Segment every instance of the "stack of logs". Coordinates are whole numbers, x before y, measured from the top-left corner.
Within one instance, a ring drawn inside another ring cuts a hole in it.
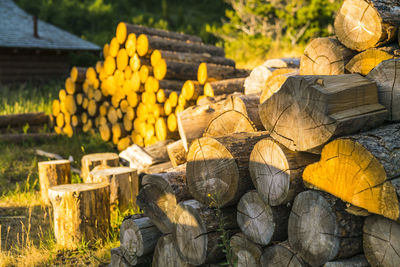
[[[52,113],[55,118],[55,132],[65,134],[71,137],[77,129],[87,132],[97,128],[104,141],[112,140],[119,150],[123,150],[133,143],[142,146],[147,146],[168,139],[177,139],[178,135],[176,118],[177,114],[206,96],[225,94],[227,86],[216,84],[207,84],[203,86],[207,81],[215,81],[223,79],[243,77],[248,75],[248,71],[235,69],[235,62],[224,57],[224,49],[217,47],[203,44],[199,37],[134,25],[121,22],[117,27],[116,35],[109,44],[105,44],[103,50],[104,60],[97,63],[95,67],[84,68],[80,67],[74,67],[65,82],[65,89],[59,90],[59,99],[54,100]],[[236,89],[229,87],[228,92],[232,92]],[[239,79],[233,83],[243,82]]]
[[[181,165],[161,173],[144,175],[137,201],[144,213],[144,218],[127,217],[121,225],[120,247],[112,250],[112,266],[132,266],[152,257],[152,266],[195,266],[225,262],[240,266],[400,266],[400,178],[400,124],[396,122],[400,105],[400,82],[396,75],[400,67],[397,59],[389,59],[374,67],[366,78],[359,74],[328,73],[324,75],[297,75],[296,70],[274,71],[276,75],[260,76],[254,71],[244,82],[245,95],[231,95],[220,101],[213,101],[186,109],[178,115],[177,123],[181,139],[166,146],[171,161]],[[400,9],[398,1],[383,1],[345,0],[336,18],[335,27],[338,39],[352,50],[363,49],[379,45],[395,31],[398,17],[390,12]],[[324,54],[337,52],[332,41],[325,49],[307,48],[301,65],[322,53],[321,60],[331,60]],[[325,69],[323,62],[317,61],[314,69]],[[332,70],[339,61],[334,60],[327,64]],[[378,36],[375,41],[364,41],[371,36]],[[266,64],[257,70],[263,68],[271,72],[270,66]],[[391,9],[381,4],[388,2],[392,3]],[[300,67],[301,74],[306,68]]]

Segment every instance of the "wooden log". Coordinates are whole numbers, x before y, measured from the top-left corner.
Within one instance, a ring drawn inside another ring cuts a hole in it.
[[[269,98],[275,93],[279,91],[284,83],[286,82],[287,78],[291,76],[297,75],[300,73],[297,71],[291,71],[294,69],[278,69],[273,72],[271,76],[267,79],[265,87],[261,93],[260,100],[260,104],[262,103]],[[281,71],[281,70],[286,70],[282,72]]]
[[[288,149],[271,138],[267,138],[260,141],[255,145],[253,150],[250,155],[249,170],[253,183],[263,201],[269,205],[274,206],[286,204],[292,201],[297,194],[304,190],[302,179],[302,173],[306,166],[319,160],[319,156],[317,155],[305,152],[295,152]]]
[[[367,259],[371,266],[398,266],[400,263],[400,257],[398,253],[400,246],[400,241],[399,237],[400,233],[400,224],[398,223],[380,216],[373,215],[366,218],[365,223],[363,229],[363,240],[364,252]]]
[[[178,137],[178,133],[175,131],[176,132],[171,132],[168,127],[167,123],[167,119],[163,118],[165,117],[161,117],[157,119],[155,125],[155,134],[158,139],[159,140],[164,141],[162,140],[175,139]]]
[[[400,72],[400,59],[394,59],[390,60],[386,60],[381,63],[371,71],[369,73],[366,78],[376,82],[378,88],[378,92],[379,102],[386,107],[388,111],[388,115],[387,119],[391,121],[396,121],[400,120],[400,75],[396,74]]]
[[[199,83],[203,85],[208,81],[222,80],[232,78],[241,78],[246,77],[250,74],[248,70],[241,69],[237,69],[232,67],[217,65],[209,63],[204,63],[204,62],[199,65],[197,73],[197,79]]]
[[[52,161],[44,161],[38,163],[39,179],[40,186],[41,196],[42,201],[46,204],[51,204],[48,196],[48,189],[53,186],[64,184],[68,184],[71,183],[71,174],[70,161],[66,160],[54,160]]]
[[[376,84],[357,74],[350,75],[324,76],[293,76],[288,78],[280,90],[260,105],[260,118],[266,130],[270,132],[274,139],[293,151],[309,151],[320,152],[321,146],[334,137],[353,133],[378,126],[387,117],[387,110],[378,103],[377,89]]]
[[[85,181],[88,177],[90,171],[97,166],[100,165],[112,167],[116,167],[119,166],[119,158],[117,154],[115,153],[94,153],[92,154],[88,154],[83,156],[81,160],[81,175],[83,180]]]
[[[336,16],[334,24],[335,33],[339,40],[341,42],[347,47],[354,50],[361,51],[382,45],[394,39],[397,27],[400,23],[400,20],[396,13],[400,5],[397,1],[389,0],[374,0],[370,1],[358,0],[345,0]]]
[[[142,34],[140,34],[137,39],[137,52],[139,56],[145,56],[146,54],[150,55],[155,49],[163,50],[167,50],[180,52],[197,53],[207,53],[213,56],[225,57],[224,49],[219,47],[197,43],[187,42],[176,40],[164,38]]]
[[[32,125],[41,125],[48,124],[49,122],[49,116],[47,115],[43,112],[40,112],[36,113],[30,113],[16,114],[4,115],[0,115],[0,128],[12,127],[23,126],[27,124]]]
[[[3,142],[22,143],[28,141],[42,142],[48,139],[52,138],[57,137],[57,133],[25,133],[23,134],[0,134],[0,141]]]
[[[194,265],[184,262],[180,257],[175,247],[175,246],[172,234],[168,234],[161,237],[158,241],[154,251],[152,265],[154,267],[190,267]]]
[[[109,184],[99,183],[101,184],[70,184],[51,187],[48,192],[54,211],[54,231],[57,243],[59,246],[71,249],[77,248],[82,242],[91,243],[99,239],[104,239],[107,237],[110,225]]]
[[[351,59],[346,65],[346,70],[351,73],[359,73],[362,75],[366,76],[369,72],[383,61],[394,58],[394,55],[379,49],[375,48],[371,48],[358,54]]]
[[[315,191],[306,191],[299,194],[295,200],[289,217],[288,230],[288,240],[291,247],[300,254],[303,259],[309,264],[313,266],[319,266],[329,261],[346,258],[359,254],[362,250],[362,230],[363,218],[352,215],[345,211],[346,206],[344,202],[326,193]]]
[[[281,267],[285,266],[302,267],[306,267],[310,266],[301,258],[301,256],[292,249],[287,241],[286,241],[268,247],[265,249],[260,259],[261,266],[266,267]]]
[[[191,197],[186,184],[186,167],[184,166],[169,170],[168,172],[149,175],[145,175],[142,180],[142,187],[137,198],[138,204],[143,211],[145,215],[149,217],[159,230],[165,234],[172,233],[174,228],[175,221],[174,220],[174,215],[176,208],[178,202],[186,200]]]
[[[337,39],[329,37],[322,38],[317,38],[313,40],[309,43],[305,49],[304,54],[301,58],[300,67],[300,75],[339,75],[346,73],[345,65],[352,59],[355,54],[355,52],[349,49],[340,43]]]
[[[127,36],[131,33],[138,35],[140,34],[144,34],[152,36],[156,36],[183,41],[187,42],[187,41],[191,42],[200,43],[202,42],[200,37],[176,32],[167,31],[165,30],[152,28],[139,25],[130,24],[125,22],[120,22],[117,27],[116,34],[117,39],[119,40],[121,44],[125,41]]]
[[[272,58],[274,59],[269,59],[265,61],[262,65],[268,68],[299,68],[300,64],[300,59],[298,58]]]
[[[158,240],[162,234],[151,221],[148,217],[138,218],[137,219],[135,215],[131,216],[125,217],[120,227],[120,245],[124,252],[124,257],[130,265],[136,265],[138,262],[138,258],[139,258],[152,253],[156,246]]]
[[[290,210],[289,208],[283,205],[279,206],[271,206],[265,203],[257,192],[258,191],[249,191],[241,197],[237,207],[237,222],[242,232],[252,241],[261,245],[267,245],[272,241],[283,241],[287,239],[287,229]]]
[[[215,210],[208,207],[195,200],[188,200],[178,204],[175,215],[176,226],[173,233],[175,245],[179,255],[184,261],[194,265],[198,265],[206,263],[215,263],[225,257],[222,251],[220,233],[218,229],[221,227]],[[225,224],[222,226],[228,233],[228,235],[233,235],[237,230],[237,226],[235,218],[235,213],[233,209],[223,209],[220,216],[223,216]]]
[[[216,64],[221,65],[225,65],[235,67],[235,63],[233,60],[223,57],[213,56],[209,54],[205,53],[197,54],[199,53],[189,53],[172,51],[162,50],[157,50],[157,49],[152,52],[151,57],[151,66],[155,66],[158,60],[162,58],[163,59],[173,61],[184,62],[189,63],[193,63],[198,65],[203,62]]]
[[[395,190],[392,184],[388,181],[399,176],[400,155],[395,152],[399,144],[400,136],[399,134],[400,124],[393,124],[375,129],[371,131],[335,140],[326,145],[323,150],[321,156],[321,161],[308,166],[304,171],[303,176],[303,181],[340,198],[349,203],[373,213],[379,214],[394,220],[399,220],[399,205]],[[342,184],[346,184],[345,188]]]
[[[195,199],[205,204],[211,204],[211,200],[208,196],[210,194],[216,198],[213,204],[221,207],[236,204],[240,197],[249,189],[253,188],[248,169],[250,153],[256,143],[269,135],[265,132],[256,132],[254,133],[239,133],[216,138],[204,137],[195,140],[190,147],[187,157],[187,183],[190,192]]]
[[[184,83],[184,81],[170,80],[163,80],[159,81],[159,88],[172,90],[175,91],[179,91],[181,90]]]
[[[198,81],[187,80],[182,87],[182,90],[181,95],[183,95],[184,99],[189,101],[190,100],[194,100],[198,98],[203,92],[203,88]]]
[[[136,197],[139,192],[139,180],[138,175],[136,170],[126,167],[111,167],[99,165],[103,168],[99,170],[92,170],[84,181],[86,183],[108,183],[110,186],[110,207],[114,210],[117,206],[121,213],[130,208],[136,208]]]
[[[264,130],[264,127],[260,119],[260,116],[258,108],[260,101],[259,95],[229,95],[223,103],[222,107],[220,112],[231,110],[235,110],[240,112],[247,116],[254,124],[258,130]]]
[[[87,69],[86,67],[79,67],[74,66],[71,70],[70,75],[72,82],[77,83],[83,83],[86,77],[86,73]]]
[[[232,250],[233,261],[235,264],[235,266],[242,267],[260,267],[260,258],[262,254],[262,250],[260,246],[252,242],[246,238],[244,234],[238,233],[231,237],[230,242],[230,247]]]
[[[154,77],[159,80],[167,79],[182,80],[196,80],[197,76],[197,72],[198,64],[194,63],[190,63],[173,61],[163,59],[159,59],[154,67]]]
[[[112,267],[131,267],[131,266],[127,261],[124,256],[125,255],[125,251],[123,248],[119,247],[115,248],[111,248],[110,252],[111,256],[111,262],[109,266]]]
[[[167,150],[169,158],[173,166],[176,167],[180,165],[185,163],[186,161],[187,154],[185,150],[183,145],[183,141],[181,139],[179,140],[174,142],[167,145]]]
[[[206,95],[206,92],[208,96],[215,96],[227,94],[240,93],[244,93],[244,86],[245,78],[231,78],[233,79],[228,79],[217,81],[210,82],[206,82],[204,86],[204,91]]]
[[[360,254],[348,259],[335,260],[335,261],[328,262],[323,265],[323,267],[369,267],[370,265],[366,259],[364,255]]]
[[[245,95],[256,94],[260,94],[265,87],[266,80],[267,80],[269,76],[271,76],[272,72],[274,69],[273,68],[269,68],[261,65],[253,69],[246,79],[245,78],[244,87],[244,91]]]
[[[215,118],[211,120],[209,124],[205,130],[203,136],[207,136],[209,137],[216,136],[220,136],[243,132],[256,132],[257,130],[253,123],[247,116],[240,112],[235,110],[229,110],[223,112],[215,117]]]
[[[187,152],[190,144],[193,140],[202,136],[206,128],[211,120],[218,114],[223,103],[219,102],[218,103],[199,106],[193,106],[186,109],[182,112],[178,114],[177,119],[178,128],[179,134],[182,140],[183,146]],[[193,120],[194,117],[197,120]]]

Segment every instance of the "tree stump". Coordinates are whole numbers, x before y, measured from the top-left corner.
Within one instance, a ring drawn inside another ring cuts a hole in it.
[[[113,208],[118,207],[121,212],[122,212],[130,208],[136,208],[136,197],[139,192],[139,180],[138,175],[136,170],[131,168],[125,167],[113,167],[100,170],[94,170],[89,173],[88,179],[86,179],[86,182],[95,183],[102,183],[104,182],[110,184],[110,207]]]
[[[394,39],[397,27],[395,25],[400,25],[400,19],[396,12],[400,7],[399,1],[389,0],[373,0],[369,1],[359,0],[345,0],[336,16],[334,24],[335,32],[340,42],[352,50],[363,51],[369,48],[380,46]]]
[[[336,259],[348,258],[362,252],[362,230],[363,218],[352,215],[345,211],[346,206],[345,203],[326,193],[315,191],[306,191],[299,194],[295,199],[289,219],[288,230],[288,240],[291,247],[300,254],[303,259],[309,264],[313,266],[319,266],[329,261]]]
[[[85,181],[86,181],[90,171],[95,167],[99,165],[103,165],[111,167],[115,167],[119,166],[119,158],[117,154],[115,153],[95,153],[91,154],[88,154],[83,156],[81,160],[81,176],[84,182]]]
[[[96,184],[87,184],[70,184],[51,187],[48,192],[54,211],[54,230],[57,243],[61,246],[70,249],[75,249],[81,242],[95,242],[96,239],[103,239],[107,237],[110,225],[110,214],[109,185],[104,183]]]
[[[267,205],[275,206],[285,204],[292,201],[297,194],[304,190],[302,179],[302,174],[305,167],[314,162],[318,161],[320,156],[305,152],[295,152],[288,149],[271,138],[267,138],[260,141],[255,145],[250,156],[249,169],[252,180],[260,196]]]
[[[301,256],[292,249],[287,241],[273,245],[268,247],[264,251],[261,257],[260,262],[262,267],[306,267],[310,266],[301,258]]]
[[[382,123],[387,115],[386,109],[378,103],[377,88],[375,83],[357,74],[352,75],[318,76],[293,76],[288,78],[280,90],[260,105],[259,111],[261,120],[265,128],[274,139],[292,151],[307,151],[319,153],[322,146],[334,137],[353,133],[375,127]]]
[[[211,199],[207,195],[213,195],[216,199],[215,204],[221,207],[236,204],[240,197],[249,189],[253,188],[248,169],[249,167],[249,159],[251,151],[256,143],[269,135],[265,132],[256,132],[254,133],[239,133],[221,137],[203,137],[194,141],[189,150],[187,158],[187,185],[192,196],[199,201],[207,205],[211,203]]]
[[[374,48],[372,48],[358,54],[351,59],[346,65],[346,70],[351,73],[358,73],[364,76],[365,76],[373,69],[383,61],[390,59],[391,59],[395,56],[382,50]]]
[[[231,237],[230,242],[230,246],[232,250],[233,257],[233,261],[237,267],[260,267],[260,259],[262,252],[261,246],[254,243],[247,239],[243,233],[238,233]]]
[[[158,241],[153,255],[153,259],[152,266],[155,267],[190,267],[194,265],[184,262],[180,257],[175,247],[175,246],[172,234],[168,234],[161,237]]]
[[[283,205],[274,207],[270,206],[264,202],[256,191],[249,191],[241,197],[237,207],[237,218],[238,224],[242,232],[252,241],[261,245],[267,245],[272,241],[283,241],[287,239],[287,228],[290,209]]]
[[[42,201],[46,204],[50,204],[48,193],[48,189],[53,186],[64,184],[68,184],[71,183],[71,179],[70,160],[54,160],[52,161],[44,161],[38,163],[39,181],[40,185],[41,197]]]
[[[183,145],[183,141],[181,139],[179,140],[174,142],[167,145],[167,150],[169,158],[173,166],[176,167],[186,162],[186,158],[187,154]]]
[[[235,110],[229,110],[223,112],[215,117],[215,118],[211,120],[209,124],[205,130],[203,136],[220,136],[243,132],[256,132],[257,130],[253,123],[247,116],[240,112]]]

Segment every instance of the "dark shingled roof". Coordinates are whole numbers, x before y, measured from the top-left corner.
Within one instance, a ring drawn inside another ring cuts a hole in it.
[[[0,47],[14,47],[23,48],[46,49],[73,50],[99,50],[100,48],[96,45],[90,42],[84,40],[59,28],[38,19],[38,32],[39,38],[35,38],[33,32],[33,16],[27,13],[16,5],[12,0],[0,0]]]

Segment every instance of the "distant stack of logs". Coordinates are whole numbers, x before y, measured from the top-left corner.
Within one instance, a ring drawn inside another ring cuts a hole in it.
[[[97,129],[104,141],[112,141],[120,151],[125,149],[132,143],[142,146],[147,146],[159,141],[178,138],[177,114],[206,96],[213,96],[235,92],[243,83],[242,79],[235,78],[248,76],[247,71],[235,69],[235,62],[224,57],[224,50],[218,47],[203,44],[199,37],[129,24],[121,22],[117,27],[116,35],[109,44],[105,44],[103,51],[104,60],[97,62],[96,66],[88,68],[74,67],[65,82],[65,89],[60,90],[58,99],[53,102],[53,115],[55,119],[55,132],[72,136],[75,130],[82,129],[83,133]],[[221,82],[205,83],[231,78],[235,79]],[[199,82],[193,81],[199,77]]]

